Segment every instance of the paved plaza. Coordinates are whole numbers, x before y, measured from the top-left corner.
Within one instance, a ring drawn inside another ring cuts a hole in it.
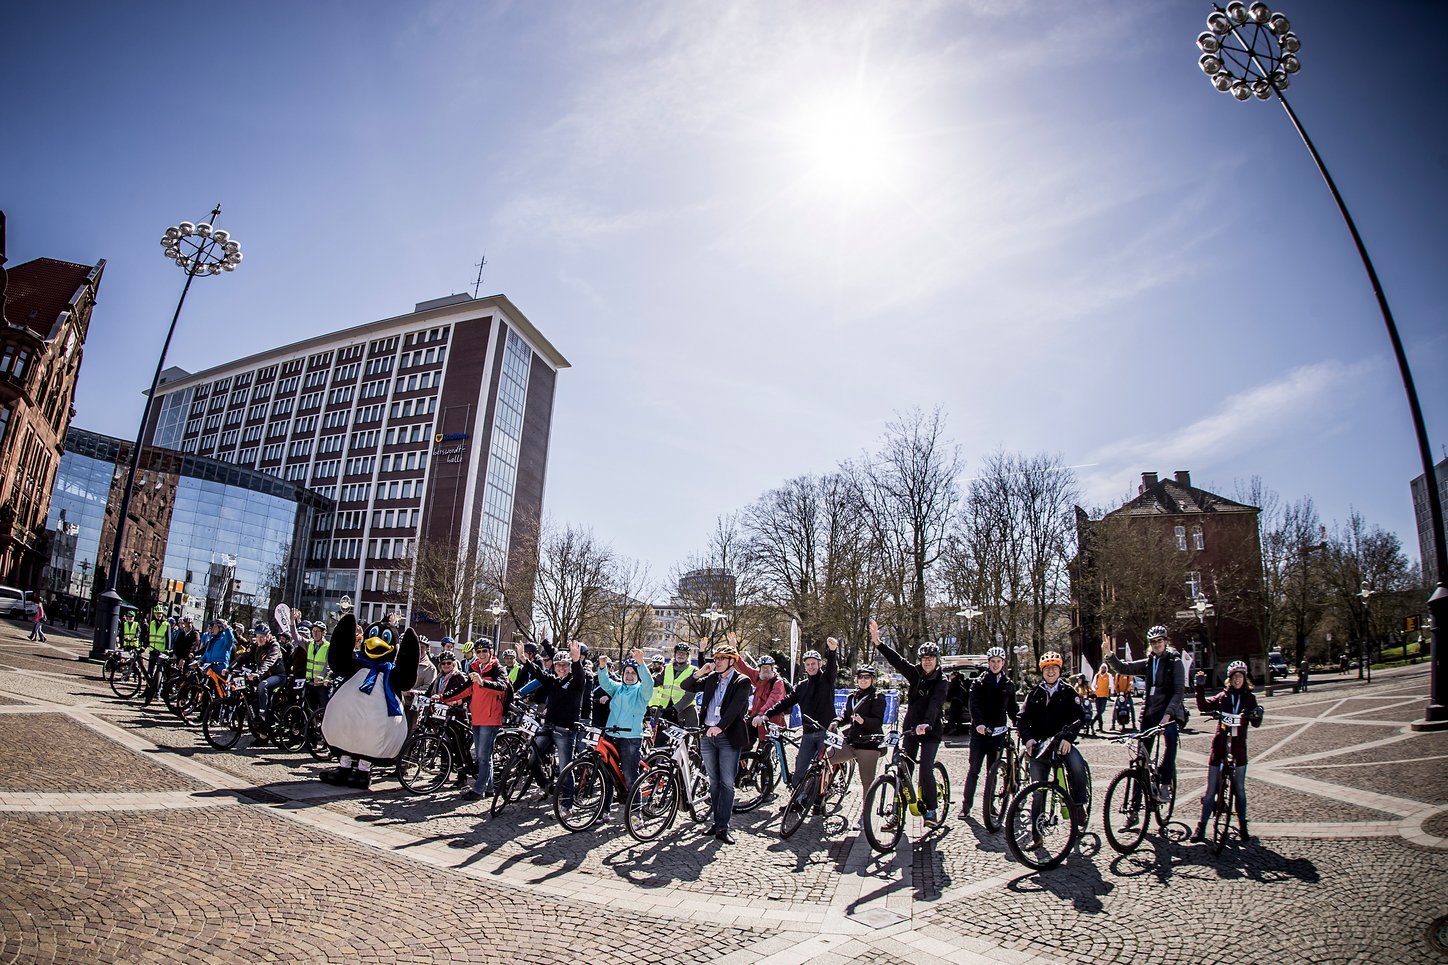
[[[927,834],[916,821],[897,853],[876,860],[860,836],[815,818],[786,843],[778,840],[773,806],[735,820],[739,843],[728,847],[679,825],[650,845],[636,844],[617,823],[575,836],[560,831],[546,806],[525,801],[496,818],[450,791],[413,798],[389,778],[364,794],[321,785],[312,759],[267,748],[217,753],[157,703],[148,709],[116,699],[80,655],[88,642],[54,635],[48,644],[30,644],[18,624],[4,623],[0,639],[0,961],[213,961],[748,962],[1443,962],[1428,934],[1448,906],[1448,734],[1417,734],[1406,726],[1423,711],[1426,667],[1383,673],[1370,685],[1337,674],[1318,679],[1307,694],[1266,698],[1267,722],[1252,737],[1249,795],[1258,843],[1220,856],[1183,840],[1196,815],[1208,741],[1202,733],[1184,738],[1175,833],[1122,858],[1091,835],[1060,869],[1037,874],[1009,860],[1000,837],[955,816],[966,756],[959,745],[942,752],[957,794],[949,825]],[[1098,799],[1126,751],[1103,741],[1083,741]]]

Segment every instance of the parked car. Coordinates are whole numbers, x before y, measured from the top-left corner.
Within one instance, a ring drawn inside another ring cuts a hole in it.
[[[1289,676],[1289,667],[1284,655],[1280,652],[1272,652],[1268,654],[1268,665],[1271,676],[1275,678],[1285,678]]]
[[[37,609],[37,605],[34,601],[33,593],[6,586],[0,586],[0,616],[6,616],[16,619],[32,619]]]

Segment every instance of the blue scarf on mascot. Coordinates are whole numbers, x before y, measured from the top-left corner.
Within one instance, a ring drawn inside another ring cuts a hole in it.
[[[389,717],[402,716],[403,710],[390,682],[390,673],[395,665],[395,661],[387,661],[370,658],[363,653],[357,655],[357,662],[369,671],[365,680],[358,688],[361,693],[371,695],[380,673]]]

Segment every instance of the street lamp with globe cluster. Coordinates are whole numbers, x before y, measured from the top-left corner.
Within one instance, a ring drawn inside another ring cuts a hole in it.
[[[218,203],[207,220],[200,223],[182,222],[166,229],[159,241],[165,256],[186,272],[186,280],[167,333],[146,399],[119,506],[109,569],[106,575],[107,589],[101,596],[105,609],[96,631],[89,656],[93,659],[103,659],[105,651],[115,646],[121,598],[117,590],[123,543],[130,505],[141,457],[143,439],[169,349],[184,302],[194,278],[234,271],[243,259],[240,244],[226,230],[215,228],[222,209]]]
[[[1309,152],[1348,229],[1369,280],[1389,336],[1408,401],[1423,470],[1438,580],[1428,603],[1431,619],[1431,662],[1429,699],[1424,718],[1410,725],[1416,730],[1448,730],[1448,663],[1440,645],[1448,625],[1448,552],[1443,512],[1432,451],[1408,360],[1383,288],[1364,243],[1343,198],[1317,150],[1283,92],[1302,67],[1298,55],[1303,45],[1286,16],[1260,0],[1249,4],[1235,0],[1224,7],[1214,3],[1206,22],[1208,29],[1197,37],[1199,65],[1214,87],[1240,101],[1276,99],[1280,103]]]

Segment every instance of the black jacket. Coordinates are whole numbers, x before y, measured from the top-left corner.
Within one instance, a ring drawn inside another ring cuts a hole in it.
[[[733,673],[721,702],[718,726],[732,747],[742,749],[747,741],[748,719],[747,715],[753,691],[753,683],[736,669]],[[701,674],[697,672],[679,684],[685,691],[701,693],[703,701],[700,711],[700,720],[703,725],[720,679],[719,674],[712,672]]]
[[[882,642],[878,646],[878,650],[890,665],[909,682],[907,711],[901,726],[901,734],[914,734],[916,728],[924,723],[928,729],[920,739],[924,741],[940,741],[943,734],[941,719],[949,683],[938,664],[934,672],[927,676],[919,664],[910,664],[896,651]]]
[[[1086,715],[1075,691],[1063,678],[1059,681],[1054,694],[1049,693],[1043,682],[1031,690],[1026,699],[1017,719],[1017,728],[1021,742],[1050,739],[1070,724],[1085,722]]]
[[[590,691],[590,682],[579,661],[574,663],[572,669],[567,676],[561,679],[551,674],[538,676],[524,686],[532,697],[541,697],[545,706],[543,717],[544,723],[551,726],[570,727],[580,720],[584,696]]]
[[[1014,684],[1004,673],[994,674],[987,671],[976,678],[970,690],[969,703],[972,727],[982,725],[992,729],[1005,726],[1008,720],[1014,720],[1019,714],[1019,707]]]
[[[1155,659],[1151,654],[1141,660],[1127,662],[1121,661],[1113,655],[1107,655],[1104,661],[1115,672],[1144,677],[1146,690],[1142,716],[1142,727],[1149,730],[1168,715],[1184,726],[1187,718],[1184,701],[1187,690],[1185,667],[1178,652],[1169,646]]]
[[[802,720],[804,733],[822,732],[835,717],[835,685],[838,673],[838,651],[826,649],[824,663],[819,673],[804,678],[781,700],[760,714],[766,717],[785,712],[798,705],[802,716],[813,720]]]
[[[842,712],[835,720],[836,724],[843,726],[847,744],[853,748],[879,749],[881,745],[878,738],[883,734],[883,725],[887,704],[886,697],[873,686],[865,690],[855,690],[848,695]],[[858,712],[864,723],[855,723],[852,718]]]

